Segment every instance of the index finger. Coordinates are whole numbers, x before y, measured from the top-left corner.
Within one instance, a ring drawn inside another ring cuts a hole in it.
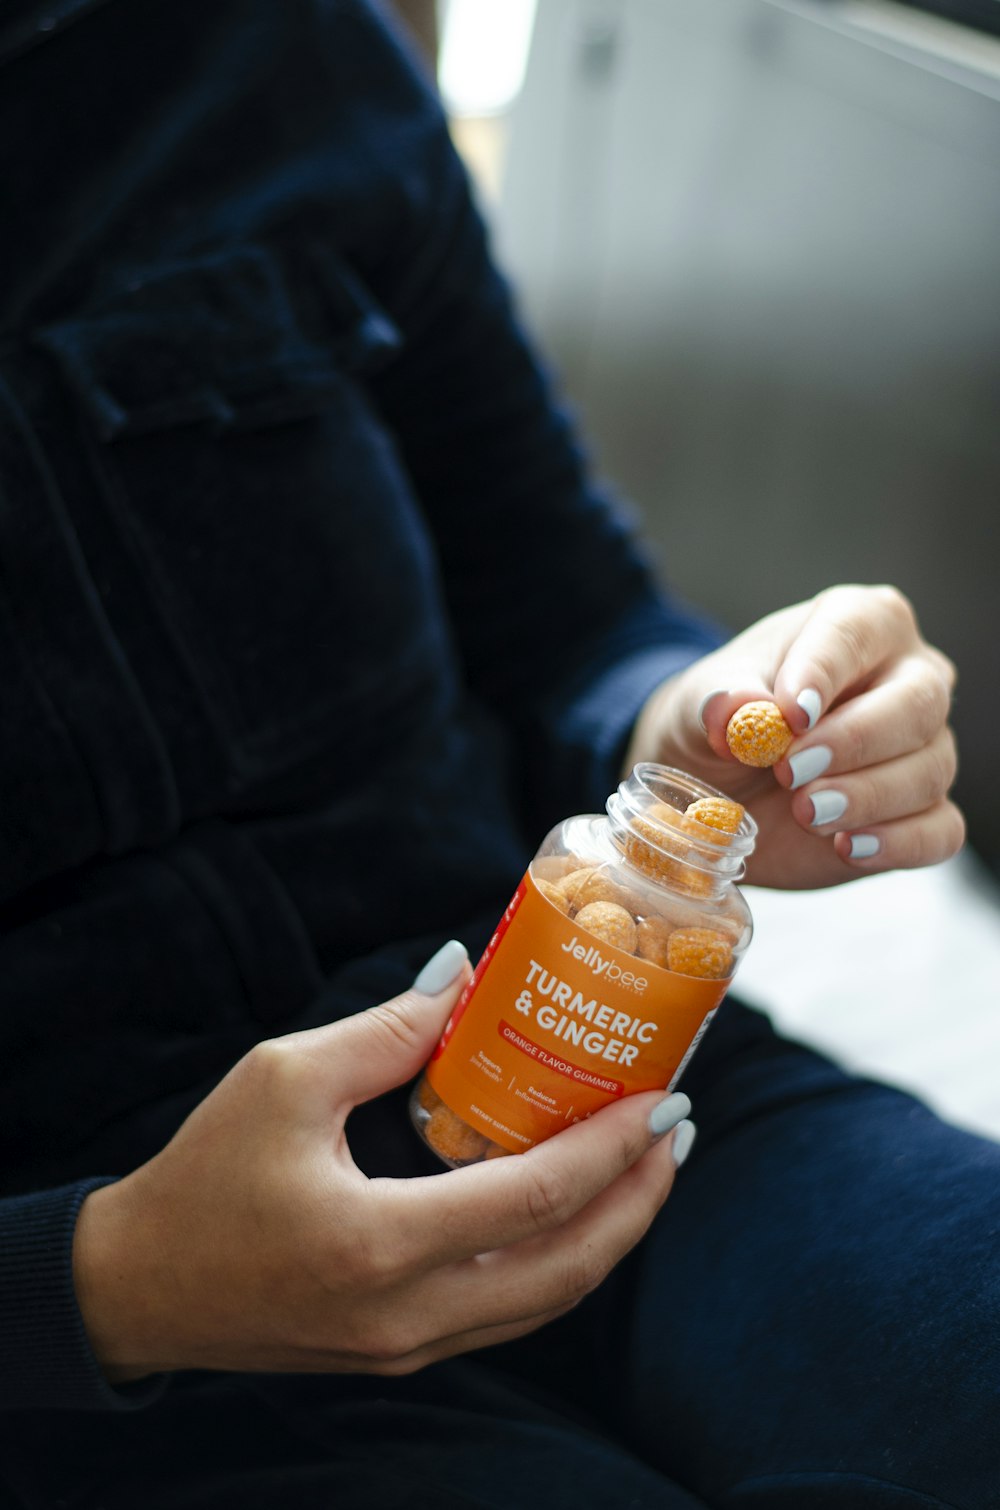
[[[404,1262],[431,1267],[499,1249],[562,1226],[641,1158],[656,1140],[649,1127],[650,1112],[664,1099],[662,1093],[651,1092],[627,1096],[522,1154],[504,1159],[492,1160],[437,1176],[394,1182],[385,1194],[391,1210],[398,1257]],[[689,1098],[679,1093],[670,1098],[666,1130],[689,1115]]]
[[[774,683],[774,698],[795,734],[804,733],[843,696],[868,684],[887,664],[910,649],[918,637],[915,616],[907,599],[897,589],[887,586],[843,586],[818,594],[814,609],[787,650]]]

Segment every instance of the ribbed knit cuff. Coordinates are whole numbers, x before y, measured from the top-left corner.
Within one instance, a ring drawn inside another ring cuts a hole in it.
[[[107,1383],[89,1343],[73,1286],[72,1249],[77,1215],[89,1192],[114,1182],[112,1178],[95,1178],[56,1189],[0,1200],[0,1408],[99,1410],[135,1409],[156,1400],[166,1384],[161,1377],[118,1389]]]

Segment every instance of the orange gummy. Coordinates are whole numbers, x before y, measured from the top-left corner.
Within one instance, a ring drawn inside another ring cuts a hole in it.
[[[601,902],[614,903],[628,911],[626,904],[628,893],[607,874],[595,869],[589,872],[581,884],[575,888],[572,901],[572,909],[577,912],[592,903]]]
[[[664,919],[656,917],[645,917],[638,923],[636,956],[661,967],[668,967],[668,943],[672,928]]]
[[[701,978],[714,979],[726,979],[733,969],[731,942],[726,935],[711,929],[695,927],[673,930],[667,944],[667,960],[668,968],[678,973]]]
[[[559,884],[542,879],[536,879],[534,883],[540,894],[566,915],[570,910],[570,901]]]
[[[637,941],[637,926],[630,913],[616,903],[597,901],[580,908],[575,920],[579,926],[594,937],[611,946],[633,954]]]
[[[739,828],[745,814],[745,810],[742,805],[730,799],[721,797],[704,797],[692,802],[685,811],[685,818],[694,820],[725,835],[735,834]],[[724,840],[712,842],[726,842]]]
[[[576,901],[576,895],[587,880],[594,875],[596,867],[590,866],[583,866],[568,873],[560,882],[556,883],[565,898],[570,912],[574,909]]]
[[[624,886],[619,886],[616,900],[638,923],[641,918],[649,914],[650,906],[650,899]]]
[[[655,803],[642,814],[631,819],[629,832],[625,841],[625,855],[634,867],[655,880],[672,884],[675,878],[676,862],[663,850],[681,851],[680,838],[670,831],[676,831],[681,815],[667,803]]]
[[[675,888],[689,896],[696,898],[705,898],[711,895],[715,884],[713,877],[710,873],[696,868],[692,865],[686,865],[678,868],[679,873],[675,881]]]
[[[441,1098],[436,1093],[425,1075],[421,1079],[418,1089],[418,1103],[425,1111],[432,1112],[442,1104]]]
[[[784,756],[795,737],[777,705],[770,701],[759,700],[746,703],[734,713],[727,726],[726,737],[729,749],[741,763],[758,768],[771,767]]]
[[[454,1113],[442,1102],[432,1113],[423,1131],[428,1142],[442,1157],[458,1162],[467,1161],[480,1157],[487,1149],[488,1140]]]

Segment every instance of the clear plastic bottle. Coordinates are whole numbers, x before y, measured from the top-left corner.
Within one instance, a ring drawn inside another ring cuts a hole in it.
[[[724,996],[753,932],[749,909],[737,886],[758,832],[751,817],[722,793],[675,769],[643,762],[607,801],[607,814],[568,817],[547,835],[500,921],[411,1098],[411,1116],[423,1139],[450,1168],[525,1150],[624,1094],[674,1087]]]

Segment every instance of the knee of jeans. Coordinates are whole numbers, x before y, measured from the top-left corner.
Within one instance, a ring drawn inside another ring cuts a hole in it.
[[[963,1499],[961,1504],[903,1485],[869,1475],[835,1471],[814,1471],[761,1476],[742,1481],[712,1500],[722,1510],[989,1510],[992,1502],[984,1498],[978,1502]]]

